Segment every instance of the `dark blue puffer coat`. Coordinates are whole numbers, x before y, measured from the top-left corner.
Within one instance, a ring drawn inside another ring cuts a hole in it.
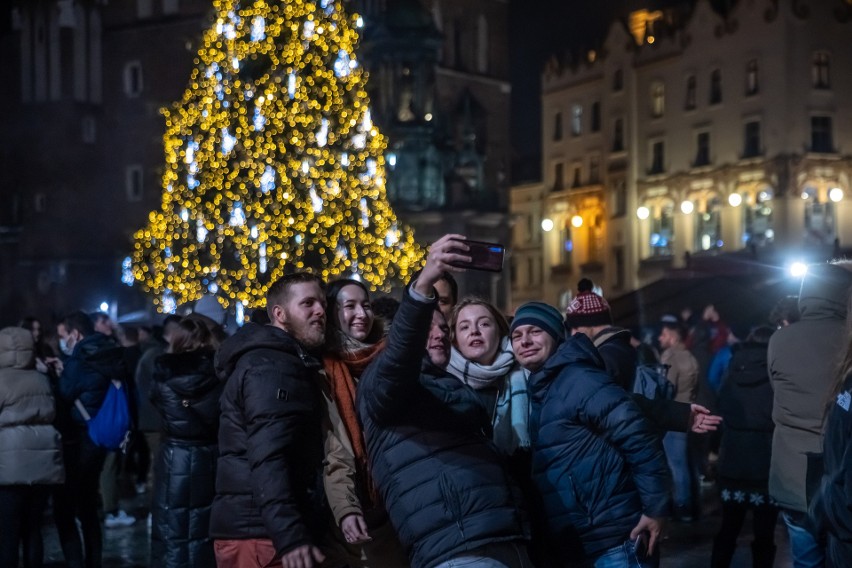
[[[400,540],[408,548],[412,568],[427,568],[489,543],[527,540],[528,532],[519,500],[519,491],[510,479],[503,463],[488,435],[490,421],[489,414],[474,391],[441,369],[424,360],[426,344],[435,304],[416,301],[406,291],[390,332],[386,349],[365,371],[358,385],[357,406],[366,441],[372,474]]]
[[[560,346],[544,367],[530,376],[532,411],[530,423],[533,446],[533,478],[542,499],[548,522],[548,529],[556,554],[567,562],[590,560],[625,541],[643,513],[651,517],[664,517],[669,511],[671,478],[660,440],[629,394],[611,380],[592,342],[584,334],[576,334]]]

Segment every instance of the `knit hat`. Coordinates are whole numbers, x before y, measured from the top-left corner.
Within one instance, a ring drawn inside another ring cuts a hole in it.
[[[510,328],[510,333],[514,331],[517,327],[524,325],[533,325],[540,328],[545,331],[557,341],[561,341],[564,337],[561,313],[557,309],[545,303],[532,301],[525,303],[516,309]]]
[[[589,279],[583,278],[578,284],[578,294],[566,309],[565,327],[574,329],[580,327],[592,327],[613,324],[609,303],[602,297],[592,291],[593,285]]]

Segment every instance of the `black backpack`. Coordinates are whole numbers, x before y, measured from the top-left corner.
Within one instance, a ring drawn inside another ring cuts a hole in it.
[[[670,366],[665,364],[645,365],[639,364],[636,369],[633,392],[651,400],[658,399],[663,399],[670,400],[675,398],[675,386],[667,378],[667,373]]]

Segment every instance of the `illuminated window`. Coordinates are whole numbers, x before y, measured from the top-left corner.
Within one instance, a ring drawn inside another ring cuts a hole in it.
[[[772,221],[773,207],[773,192],[772,188],[767,187],[757,193],[753,203],[746,204],[745,209],[745,230],[743,236],[743,244],[747,247],[760,247],[774,243],[774,233]]]
[[[582,132],[582,127],[583,109],[582,105],[576,104],[572,106],[571,119],[571,131],[573,136],[579,136]]]
[[[753,96],[759,92],[759,86],[758,63],[756,59],[753,59],[748,61],[746,68],[746,96]]]
[[[566,220],[560,230],[559,236],[560,250],[560,265],[571,267],[574,247],[571,230],[570,221]]]
[[[665,89],[663,83],[657,82],[651,86],[651,113],[653,117],[662,117],[665,111]]]
[[[707,251],[719,249],[724,245],[721,236],[721,214],[722,202],[716,196],[706,202],[704,211],[697,213],[696,218],[696,237],[694,246],[696,251]]]
[[[812,67],[812,77],[813,87],[819,89],[830,89],[830,55],[826,52],[820,51],[814,53]]]
[[[667,203],[656,209],[655,214],[652,220],[651,227],[650,239],[649,243],[652,257],[671,256],[673,252],[674,224],[674,207],[672,203]]]

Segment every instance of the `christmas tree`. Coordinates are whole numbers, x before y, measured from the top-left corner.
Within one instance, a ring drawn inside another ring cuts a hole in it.
[[[148,225],[135,234],[132,275],[153,297],[159,309],[171,312],[175,306],[213,293],[225,307],[262,305],[268,285],[286,273],[311,269],[328,279],[339,276],[360,277],[373,288],[384,288],[394,281],[405,281],[424,256],[409,229],[398,223],[386,197],[384,152],[387,142],[372,123],[365,86],[367,78],[355,56],[361,18],[345,14],[341,0],[214,0],[216,22],[205,32],[189,85],[179,103],[164,111],[166,125],[162,207],[150,213]]]

